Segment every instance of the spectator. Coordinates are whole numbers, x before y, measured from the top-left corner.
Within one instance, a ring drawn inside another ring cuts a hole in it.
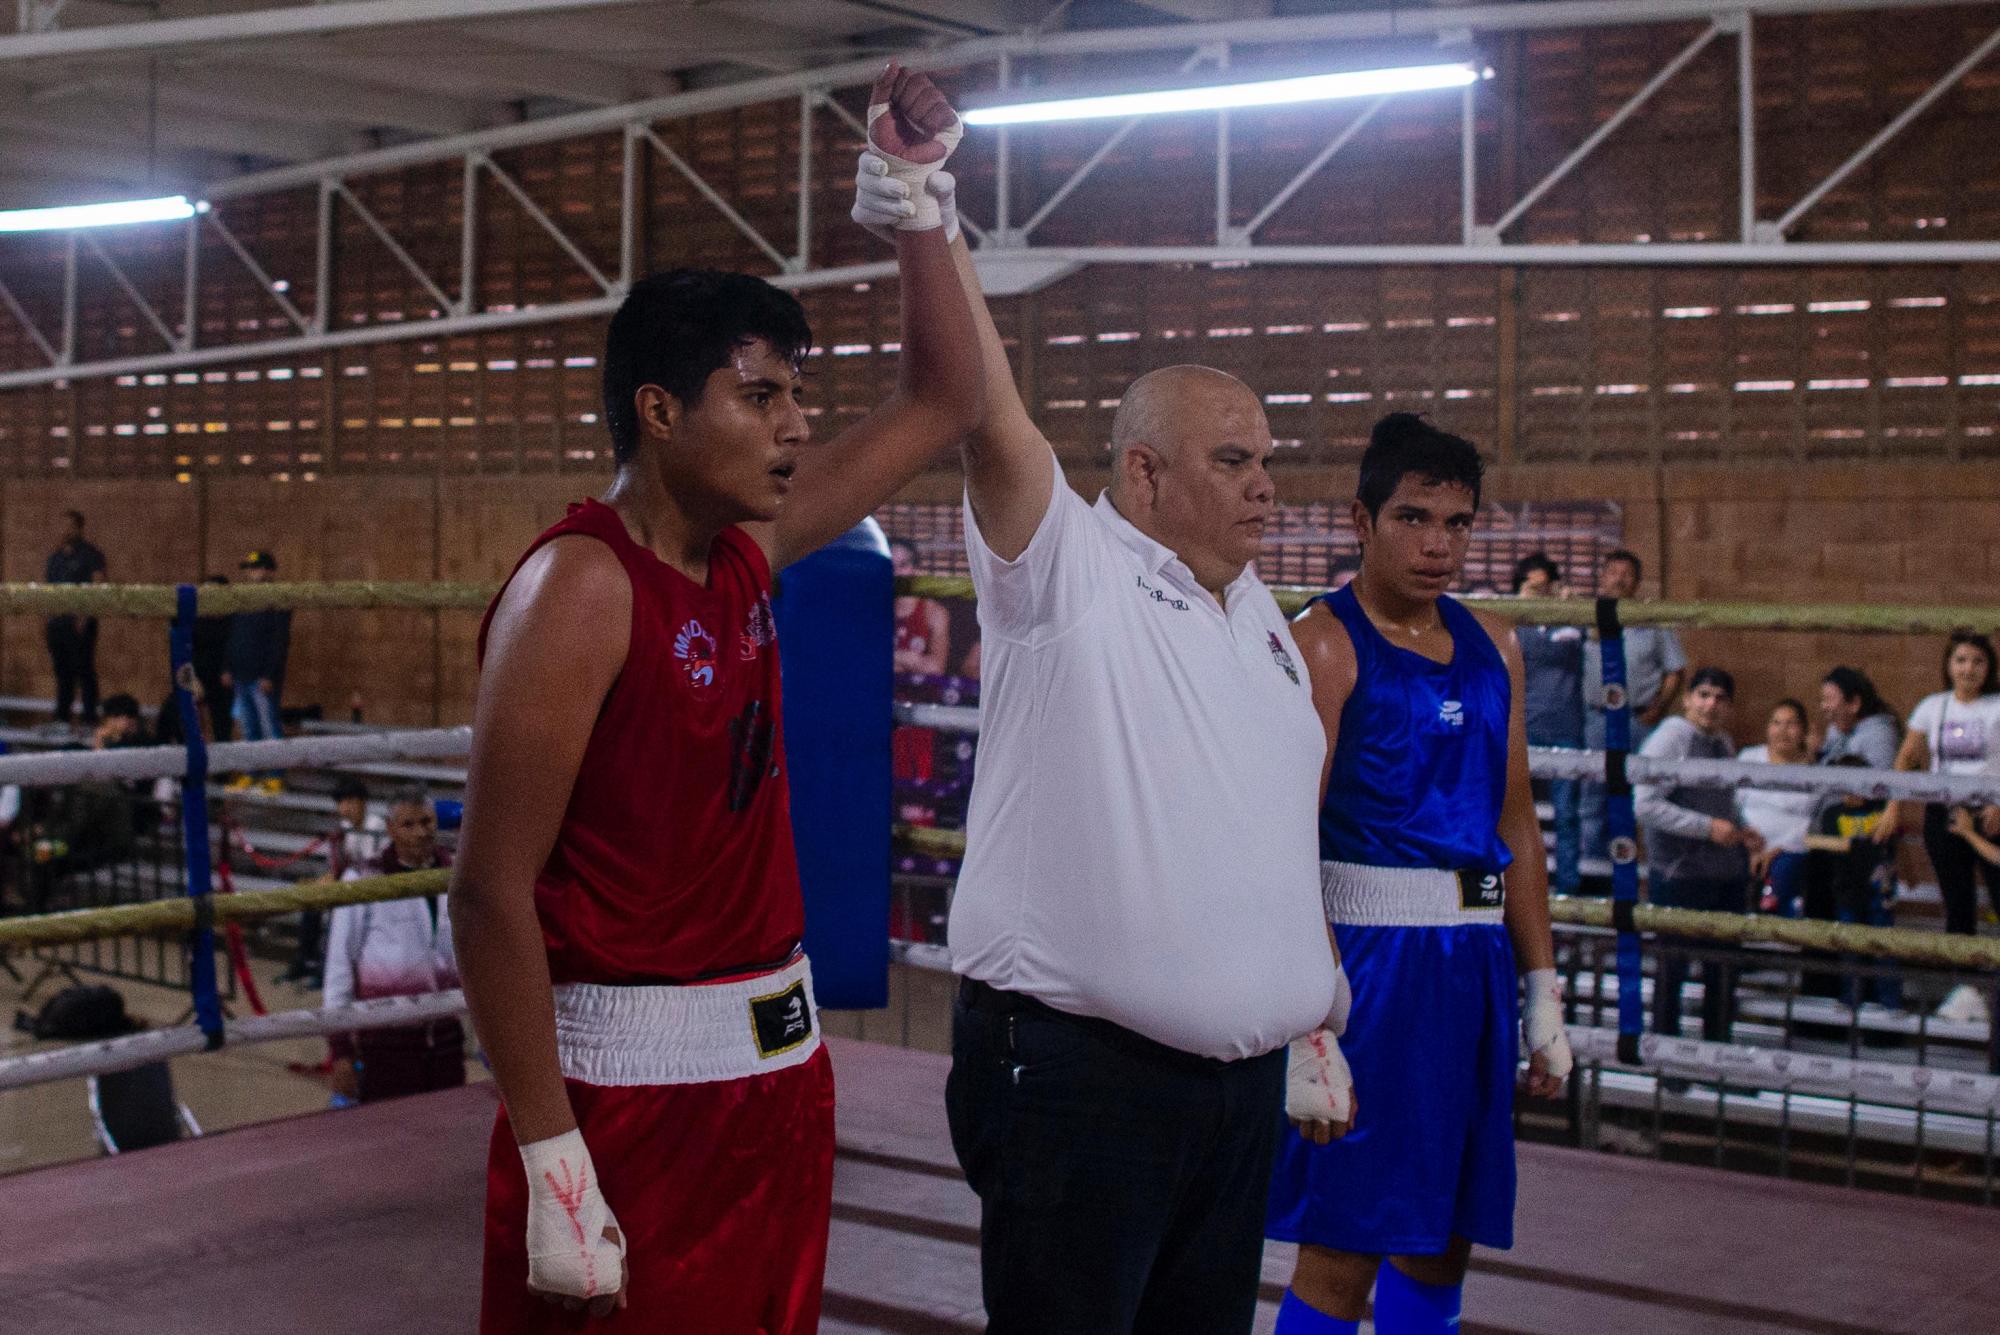
[[[421,995],[457,987],[459,981],[445,899],[441,896],[342,906],[333,910],[327,948],[323,1004],[329,1009],[372,998]],[[464,1032],[457,1018],[448,1017],[409,1025],[337,1035],[330,1040],[333,1088],[341,1098],[367,1102],[464,1084]],[[437,816],[430,797],[420,790],[409,790],[391,801],[388,822],[389,843],[370,867],[349,867],[342,880],[449,866],[450,859],[437,843]]]
[[[283,737],[280,713],[283,685],[288,655],[291,612],[284,608],[234,614],[229,627],[222,684],[234,691],[233,717],[244,741],[272,740]],[[252,550],[239,565],[247,581],[256,585],[271,582],[276,572],[276,559],[269,551]],[[256,776],[240,775],[229,784],[231,791],[245,791],[255,783],[268,793],[282,792],[283,784],[278,772],[272,771]]]
[[[1770,789],[1744,788],[1737,795],[1738,822],[1760,835],[1764,846],[1749,860],[1752,878],[1763,885],[1763,909],[1791,917],[1800,916],[1807,851],[1807,837],[1822,802],[1818,794]],[[1765,744],[1744,748],[1737,759],[1749,762],[1791,765],[1806,765],[1813,759],[1805,741],[1809,720],[1804,703],[1787,697],[1774,707],[1767,721]]]
[[[1623,633],[1628,705],[1631,712],[1630,751],[1638,753],[1652,730],[1666,718],[1682,688],[1686,659],[1678,635],[1668,627],[1628,626]],[[1602,672],[1601,648],[1593,632],[1585,644],[1583,674],[1586,746],[1602,750],[1607,734],[1601,694]],[[1640,558],[1627,549],[1614,549],[1602,558],[1599,574],[1599,595],[1624,600],[1635,598],[1644,569]],[[1585,852],[1599,859],[1607,855],[1603,816],[1605,792],[1602,783],[1586,782],[1581,793]]]
[[[1580,748],[1584,742],[1583,668],[1584,632],[1580,626],[1521,626],[1516,627],[1525,665],[1525,707],[1529,745]],[[1552,888],[1558,894],[1575,894],[1579,890],[1581,837],[1580,779],[1536,781],[1537,795],[1552,803],[1555,843]],[[1513,569],[1512,591],[1516,596],[1536,598],[1566,597],[1559,568],[1544,551],[1523,557]]]
[[[2000,684],[1994,648],[1988,637],[1961,629],[1948,636],[1942,667],[1944,690],[1924,698],[1912,712],[1895,764],[1898,769],[1965,776],[2000,771]],[[1990,899],[2000,908],[2000,867],[1983,863],[1965,841],[1951,833],[1949,807],[1932,803],[1923,810],[1921,824],[1924,846],[1936,873],[1946,912],[1946,932],[1970,935],[1977,933],[1977,881],[1983,876]],[[1959,985],[1937,1012],[1942,1018],[1977,1020],[1988,1014],[1984,996],[1969,985]],[[1878,827],[1877,838],[1888,843],[1916,820],[1907,803],[1893,803]],[[1972,812],[1984,836],[2000,835],[2000,805]]]
[[[1678,784],[1670,780],[1637,785],[1635,796],[1638,819],[1645,836],[1650,869],[1650,902],[1665,907],[1743,913],[1748,881],[1748,856],[1762,849],[1762,837],[1735,821],[1735,798],[1729,789]],[[1721,668],[1704,667],[1694,674],[1679,716],[1666,720],[1648,738],[1640,754],[1651,760],[1728,759],[1734,751],[1728,727],[1735,689],[1732,676]],[[1703,1038],[1726,1042],[1733,1018],[1734,966],[1715,961],[1704,963]],[[1677,1036],[1680,1030],[1680,992],[1689,970],[1686,956],[1670,942],[1661,958],[1654,1010],[1656,1032]]]
[[[97,619],[68,614],[50,618],[45,628],[56,684],[55,721],[69,726],[79,689],[81,694],[82,722],[88,727],[98,720],[98,683],[94,659],[99,629]],[[65,528],[58,546],[47,559],[44,582],[54,585],[81,585],[105,582],[107,568],[103,552],[84,538],[85,518],[78,510],[65,511]]]
[[[1821,711],[1825,732],[1818,756],[1820,763],[1833,763],[1845,755],[1860,755],[1870,768],[1887,769],[1894,767],[1899,739],[1896,716],[1865,672],[1853,667],[1837,666],[1826,675],[1821,686]]]
[[[210,741],[227,743],[231,738],[232,693],[227,685],[227,657],[232,617],[225,614],[197,617],[194,624],[192,658],[195,675],[202,689],[210,726]],[[204,578],[204,585],[226,587],[229,582],[225,575],[215,574]]]
[[[941,675],[945,672],[949,645],[949,613],[944,604],[934,599],[898,594],[894,605],[895,627],[894,670],[898,673]],[[916,574],[915,547],[905,539],[894,539],[889,543],[894,573],[899,578]]]
[[[388,844],[388,826],[381,815],[368,810],[368,788],[358,777],[343,775],[336,783],[332,794],[336,805],[336,824],[326,837],[328,849],[329,880],[345,880],[350,871],[364,871],[378,861]],[[296,948],[292,960],[278,981],[299,983],[309,988],[322,988],[324,973],[324,934],[323,915],[310,909],[300,915]]]
[[[1835,858],[1833,880],[1834,920],[1877,927],[1893,926],[1894,874],[1892,849],[1877,837],[1888,802],[1849,792],[1820,814],[1815,845]],[[1892,972],[1872,974],[1865,990],[1873,1002],[1901,1008],[1901,981]],[[1863,989],[1852,966],[1841,979],[1842,998],[1850,1007],[1859,1003]],[[1833,763],[1840,767],[1867,768],[1865,759],[1857,755],[1845,755]],[[1850,966],[1871,964],[1867,957],[1849,955]]]

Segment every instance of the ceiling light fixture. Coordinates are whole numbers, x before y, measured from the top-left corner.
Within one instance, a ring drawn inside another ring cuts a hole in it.
[[[1265,106],[1463,87],[1491,76],[1491,72],[1462,62],[1321,74],[1246,82],[1113,94],[1048,99],[971,109],[963,113],[966,123],[977,126],[1015,125]]]
[[[62,231],[153,222],[185,220],[206,207],[191,202],[183,195],[149,199],[0,211],[0,233]]]

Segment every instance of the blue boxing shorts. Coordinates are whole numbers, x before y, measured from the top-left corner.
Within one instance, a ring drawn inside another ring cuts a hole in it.
[[[1341,1046],[1353,1072],[1358,1117],[1353,1131],[1326,1146],[1315,1145],[1287,1126],[1281,1139],[1268,1206],[1267,1237],[1361,1254],[1426,1255],[1443,1253],[1454,1235],[1494,1249],[1512,1247],[1516,1176],[1512,1110],[1518,1058],[1518,988],[1513,950],[1502,920],[1499,879],[1444,871],[1324,863],[1321,879],[1329,918],[1353,991],[1353,1006]]]

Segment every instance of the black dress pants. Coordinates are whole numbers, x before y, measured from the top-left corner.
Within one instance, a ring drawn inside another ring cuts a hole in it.
[[[1248,1335],[1257,1301],[1270,1175],[1283,1114],[1285,1050],[1229,1063],[1178,1051],[1105,1021],[1066,1015],[1030,999],[967,980],[955,1008],[947,1107],[954,1149],[981,1204],[982,1290],[993,1335]]]

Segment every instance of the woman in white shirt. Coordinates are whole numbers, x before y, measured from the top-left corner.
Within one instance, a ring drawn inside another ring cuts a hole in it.
[[[1925,697],[1913,711],[1897,761],[1897,769],[1948,774],[1984,774],[2000,770],[2000,685],[1994,646],[1985,636],[1961,629],[1949,635],[1943,662],[1944,691]],[[1946,910],[1946,931],[1974,935],[1977,927],[1976,877],[1983,871],[1989,896],[2000,908],[2000,869],[1980,862],[1967,843],[1950,833],[1948,806],[1933,803],[1925,808],[1921,819],[1924,844],[1937,875]],[[1876,837],[1886,840],[1916,824],[1908,803],[1891,803]],[[1972,812],[1989,836],[2000,826],[2000,805]]]
[[[1752,877],[1764,887],[1762,908],[1791,917],[1799,917],[1806,856],[1805,839],[1820,799],[1815,793],[1749,788],[1738,790],[1738,822],[1762,836],[1765,846],[1751,858]],[[1767,721],[1765,744],[1742,749],[1739,760],[1761,763],[1796,765],[1809,764],[1812,758],[1807,745],[1808,715],[1804,703],[1788,697],[1775,705]]]

